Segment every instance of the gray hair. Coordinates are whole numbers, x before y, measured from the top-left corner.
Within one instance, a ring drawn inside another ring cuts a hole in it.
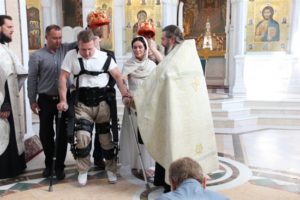
[[[192,178],[197,180],[201,183],[203,179],[202,169],[198,162],[188,157],[183,157],[171,163],[170,167],[169,168],[169,179],[175,182],[179,185],[185,180],[189,178]]]
[[[177,44],[179,44],[183,42],[184,40],[183,34],[179,27],[175,25],[169,25],[165,27],[164,27],[162,31],[165,32],[166,37],[170,39],[171,38],[175,38],[176,45]]]

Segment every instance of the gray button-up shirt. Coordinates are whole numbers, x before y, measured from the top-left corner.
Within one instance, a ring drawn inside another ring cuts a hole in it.
[[[38,94],[58,95],[58,81],[62,62],[67,52],[72,49],[76,48],[77,43],[76,42],[72,43],[67,43],[61,44],[61,46],[57,49],[55,53],[50,52],[47,46],[40,49],[35,52],[30,56],[29,63],[28,85],[27,87],[30,104],[36,102]]]

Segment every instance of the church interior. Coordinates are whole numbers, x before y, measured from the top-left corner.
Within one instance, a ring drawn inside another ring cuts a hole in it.
[[[214,127],[219,164],[219,169],[209,175],[206,188],[222,194],[232,200],[269,199],[279,200],[286,199],[293,200],[300,199],[300,126],[300,0],[129,0],[0,0],[0,13],[12,16],[15,29],[13,39],[9,46],[17,55],[24,65],[28,65],[29,55],[45,45],[44,30],[49,24],[56,24],[62,27],[62,42],[75,42],[78,32],[87,28],[87,15],[93,11],[104,12],[110,22],[104,29],[101,47],[114,51],[118,67],[122,70],[123,64],[131,57],[131,40],[137,33],[137,29],[145,20],[155,27],[156,32],[155,41],[160,47],[162,30],[166,25],[175,24],[183,31],[185,40],[194,40],[207,87]],[[26,126],[25,147],[30,147],[26,170],[19,176],[7,179],[0,179],[0,198],[5,199],[131,199],[153,200],[163,193],[163,188],[154,186],[151,177],[148,181],[151,187],[146,187],[142,176],[125,166],[119,165],[117,184],[109,184],[106,179],[106,174],[94,165],[88,174],[88,184],[84,187],[80,187],[77,182],[77,173],[73,156],[68,149],[66,161],[66,178],[60,181],[54,180],[52,193],[48,191],[49,180],[42,177],[44,155],[38,138],[39,128],[39,117],[31,112],[26,90],[22,90],[25,117],[24,125]],[[266,7],[271,8],[272,12],[273,28],[264,23]],[[122,97],[118,93],[118,119],[122,119],[124,107],[122,103]]]

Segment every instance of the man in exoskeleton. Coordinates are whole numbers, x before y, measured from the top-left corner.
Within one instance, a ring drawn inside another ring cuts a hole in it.
[[[92,31],[95,37],[94,40],[96,48],[101,51],[106,52],[108,56],[110,56],[116,61],[115,57],[114,52],[103,48],[102,47],[101,41],[105,31],[104,27],[108,27],[110,22],[108,18],[103,12],[94,11],[88,14],[87,21],[88,27],[85,29]],[[115,80],[110,76],[109,82],[107,85],[107,93],[110,97],[107,101],[110,107],[110,112],[111,116],[110,123],[106,123],[101,126],[104,129],[110,130],[113,136],[113,140],[116,145],[116,150],[118,150],[118,146],[117,144],[119,140],[118,135],[119,137],[118,124],[117,109],[116,96],[116,92],[114,87],[115,85]],[[93,154],[94,164],[101,170],[105,170],[105,164],[102,153],[102,149],[99,143],[99,135],[95,133],[94,142],[94,147]]]
[[[58,110],[65,111],[68,109],[68,105],[66,96],[67,90],[67,81],[70,75],[74,75],[75,97],[75,134],[76,138],[75,149],[75,155],[77,167],[79,172],[78,181],[80,185],[86,185],[87,179],[87,173],[91,165],[90,156],[92,132],[94,124],[95,122],[96,134],[99,134],[99,139],[103,152],[103,156],[106,161],[106,166],[108,181],[111,183],[115,183],[117,179],[116,173],[117,169],[114,150],[114,146],[109,129],[105,128],[105,123],[109,123],[110,119],[110,109],[107,100],[106,87],[109,81],[109,74],[114,78],[123,97],[129,97],[130,95],[126,86],[123,81],[122,76],[114,60],[104,52],[100,51],[95,48],[94,37],[93,33],[88,30],[79,32],[78,37],[78,51],[74,50],[69,51],[64,60],[61,69],[59,88],[60,102],[57,106]],[[132,98],[124,98],[124,104],[129,105]],[[108,68],[104,69],[107,64],[105,63],[109,63]]]

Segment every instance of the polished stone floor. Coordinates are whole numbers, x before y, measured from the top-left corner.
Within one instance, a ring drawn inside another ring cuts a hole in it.
[[[267,130],[262,130],[231,135],[217,134],[216,138],[218,146],[218,151],[223,154],[223,156],[231,158],[247,166],[251,170],[252,175],[249,181],[254,184],[294,192],[300,195],[300,150],[299,146],[300,130],[289,130],[285,129],[283,130],[265,129]]]
[[[211,174],[208,183],[208,189],[220,192],[231,199],[243,200],[258,199],[289,199],[293,200],[300,199],[300,150],[299,146],[300,136],[300,129],[286,127],[281,129],[269,128],[260,129],[253,131],[245,131],[230,133],[220,133],[216,132],[216,139],[219,156],[220,166],[219,170]],[[54,181],[54,190],[51,194],[47,193],[49,180],[42,178],[41,173],[43,169],[43,153],[38,154],[36,157],[27,163],[27,169],[25,173],[13,179],[0,180],[0,196],[4,199],[95,199],[154,199],[162,193],[162,188],[153,186],[150,181],[151,188],[147,189],[144,182],[140,179],[132,174],[130,169],[124,167],[120,167],[119,172],[119,182],[114,186],[107,183],[104,171],[98,170],[94,167],[89,171],[88,184],[83,188],[78,186],[77,181],[77,176],[72,155],[68,152],[66,163],[66,179],[60,182]],[[107,191],[110,191],[109,196]]]
[[[218,148],[220,164],[220,169],[211,175],[211,180],[208,181],[208,188],[220,192],[236,188],[242,185],[247,184],[288,192],[287,194],[295,195],[300,197],[300,149],[298,146],[300,139],[300,130],[289,130],[267,129],[262,130],[237,134],[220,134],[216,133],[216,139]],[[48,180],[41,177],[41,173],[43,166],[43,153],[41,153],[28,163],[28,167],[25,173],[14,179],[4,180],[0,181],[0,193],[3,198],[12,197],[17,194],[20,195],[24,192],[38,188],[43,188],[47,191]],[[153,187],[149,190],[146,189],[143,181],[132,175],[129,169],[120,167],[119,177],[124,181],[136,185],[136,190],[132,193],[132,197],[139,199],[153,199],[162,193],[162,189],[157,187]],[[60,182],[54,181],[54,193],[56,187],[61,184],[70,184],[74,186],[74,190],[79,188],[76,182],[77,175],[74,166],[74,161],[71,154],[68,153],[66,170],[67,176],[65,180]],[[101,180],[105,180],[105,175],[104,171],[98,171],[97,168],[92,168],[89,174],[89,181]]]

